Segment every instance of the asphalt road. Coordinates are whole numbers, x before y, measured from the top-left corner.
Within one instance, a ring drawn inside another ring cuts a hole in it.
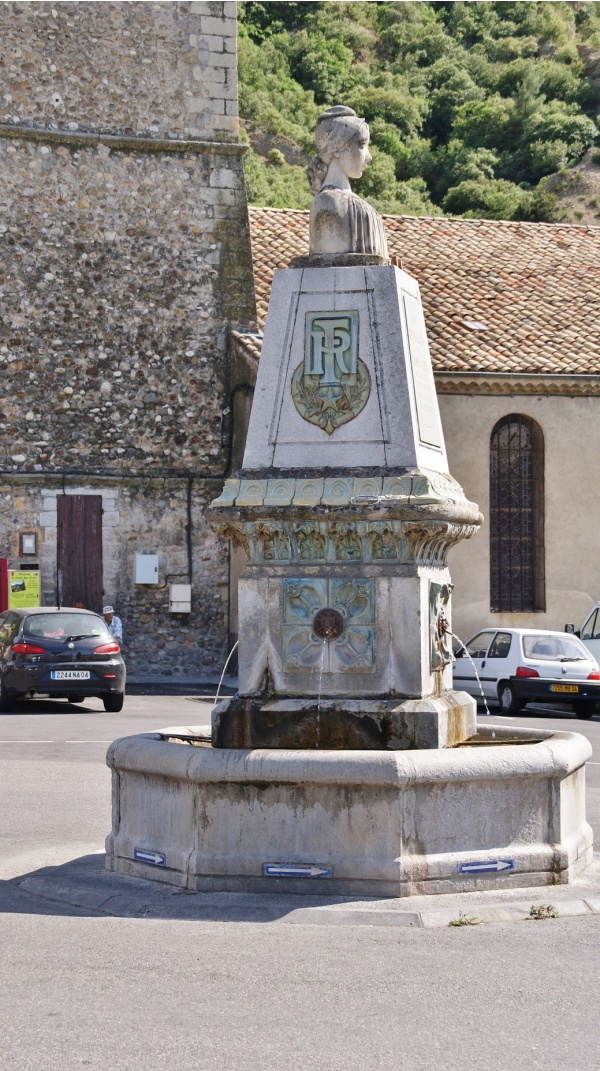
[[[1,1005],[0,1068],[12,1071],[69,1071],[80,1068],[157,1071],[179,1065],[198,1071],[261,1071],[319,1069],[326,1071],[509,1071],[596,1071],[599,1065],[595,999],[600,948],[600,917],[432,931],[367,927],[273,926],[268,924],[111,918],[39,900],[7,885],[0,889]],[[0,718],[0,876],[4,879],[101,849],[110,824],[110,777],[103,761],[108,743],[115,737],[176,724],[203,724],[211,707],[184,697],[128,697],[122,714],[106,715],[97,700],[78,708],[39,700]],[[537,709],[510,721],[521,724],[577,729],[590,739],[600,759],[600,719],[579,723],[571,714]],[[600,765],[588,766],[588,813],[600,844]]]
[[[63,701],[38,700],[17,705],[13,714],[0,715],[0,776],[3,787],[0,815],[0,877],[5,879],[41,866],[61,863],[76,855],[102,850],[111,825],[110,773],[104,762],[108,745],[116,738],[172,725],[209,723],[211,704],[180,696],[127,696],[123,711],[118,714],[105,714],[101,700],[90,700],[80,705],[71,705]]]

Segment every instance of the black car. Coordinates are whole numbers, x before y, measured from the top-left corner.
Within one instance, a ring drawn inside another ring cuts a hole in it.
[[[119,644],[110,633],[104,619],[91,611],[74,608],[37,607],[13,609],[0,613],[0,712],[10,712],[15,700],[37,696],[67,699],[71,702],[81,702],[87,697],[102,698],[106,712],[119,712],[123,707],[126,671]]]

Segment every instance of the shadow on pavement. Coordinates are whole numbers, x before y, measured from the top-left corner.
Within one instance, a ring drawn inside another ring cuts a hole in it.
[[[491,717],[501,717],[507,720],[517,720],[524,717],[542,717],[554,719],[568,719],[584,724],[587,719],[578,719],[569,704],[543,704],[539,703],[528,705],[516,714],[509,715],[503,714],[500,707],[492,700],[488,700]],[[477,709],[478,716],[485,716],[485,708],[482,702],[478,700]]]
[[[109,872],[104,869],[104,854],[94,854],[75,859],[59,866],[43,868],[0,883],[0,913],[17,913],[43,915],[136,918],[224,922],[274,922],[300,909],[315,908],[348,903],[378,903],[375,897],[330,897],[273,893],[194,893],[161,883]]]

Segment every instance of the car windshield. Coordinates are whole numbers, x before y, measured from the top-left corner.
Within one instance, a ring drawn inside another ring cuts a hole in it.
[[[95,638],[110,639],[110,634],[104,622],[99,617],[89,614],[77,614],[65,612],[55,612],[53,613],[31,615],[26,619],[24,627],[24,635],[33,638],[64,639],[65,640],[79,638]]]
[[[481,658],[485,657],[491,640],[494,635],[494,631],[485,631],[478,634],[470,640],[464,645],[464,649],[471,658]]]
[[[574,661],[586,659],[591,659],[589,653],[576,637],[568,636],[554,636],[524,635],[523,640],[523,650],[526,658],[566,661]]]

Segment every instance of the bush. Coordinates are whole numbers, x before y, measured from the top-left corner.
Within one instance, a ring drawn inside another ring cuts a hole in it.
[[[250,149],[244,156],[244,168],[248,201],[251,204],[266,207],[307,209],[310,205],[313,196],[309,189],[304,168],[294,165],[289,165],[285,161],[276,167],[269,166]]]
[[[526,122],[524,129],[524,136],[531,140],[560,141],[568,146],[568,162],[572,163],[581,158],[597,137],[598,131],[594,122],[588,117],[578,113],[574,108],[560,101],[553,101],[546,105]]]
[[[424,180],[419,178],[415,178],[404,182],[396,182],[395,185],[393,198],[387,199],[380,199],[374,203],[379,212],[400,215],[430,216],[441,215],[441,209],[432,203],[427,186]]]
[[[538,141],[532,142],[529,146],[530,163],[528,168],[530,181],[537,182],[543,177],[558,171],[566,166],[569,156],[569,147],[566,142],[560,140],[550,141]]]
[[[319,34],[309,36],[304,30],[295,37],[289,52],[291,74],[296,78],[300,77],[304,86],[309,89],[313,90],[316,100],[321,103],[336,99],[352,81],[349,77],[350,68],[354,55],[341,41],[329,38]]]
[[[356,87],[348,94],[348,104],[369,121],[382,119],[394,124],[401,136],[417,133],[422,125],[422,117],[418,106],[416,102],[407,91],[396,88],[385,88],[375,85],[366,87]]]
[[[267,157],[267,162],[272,165],[277,166],[281,166],[285,164],[285,158],[283,154],[280,150],[274,147],[269,150]]]
[[[512,99],[504,98],[497,93],[482,101],[474,101],[466,103],[459,108],[452,129],[452,138],[462,141],[465,145],[476,148],[483,147],[493,149],[508,147],[512,141],[513,122],[516,109],[515,103]]]
[[[452,214],[465,217],[490,218],[510,220],[525,218],[530,214],[532,203],[532,195],[509,181],[499,179],[466,180],[449,189],[442,203],[444,210]]]
[[[448,189],[468,180],[480,180],[494,177],[498,163],[498,154],[489,149],[482,148],[474,149],[469,148],[457,139],[452,139],[448,145],[439,150],[432,158],[429,179],[433,191],[437,199],[441,199],[447,193]]]
[[[373,146],[372,151],[373,159],[365,171],[362,178],[353,184],[356,192],[367,199],[393,196],[396,180],[394,160],[384,152],[379,150]]]

